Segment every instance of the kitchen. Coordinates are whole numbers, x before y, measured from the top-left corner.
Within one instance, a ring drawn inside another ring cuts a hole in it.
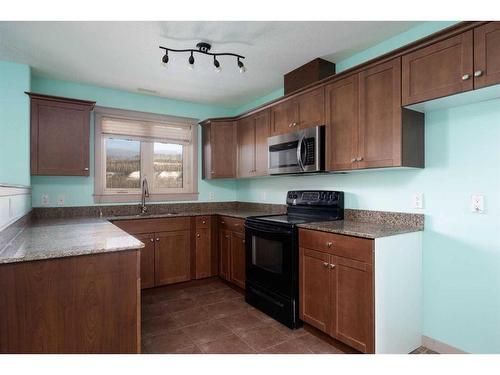
[[[210,22],[1,22],[0,58],[2,122],[16,127],[2,126],[0,185],[0,353],[227,354],[319,354],[500,353],[499,299],[498,140],[500,65],[500,23],[495,21],[353,22],[246,22],[262,46],[220,40]],[[148,51],[118,66],[104,56],[116,37],[125,41],[124,30],[130,30],[130,44]],[[304,42],[313,29],[324,47],[300,44],[305,53],[293,55],[275,71],[265,58],[281,56],[290,37]],[[241,29],[236,21],[219,24],[222,35]],[[109,36],[98,46],[89,47],[93,33]],[[354,52],[340,54],[341,43],[350,43]],[[350,41],[342,40],[342,31],[354,36]],[[63,44],[67,34],[78,43]],[[102,59],[84,59],[79,51]],[[277,41],[266,40],[270,28]]]

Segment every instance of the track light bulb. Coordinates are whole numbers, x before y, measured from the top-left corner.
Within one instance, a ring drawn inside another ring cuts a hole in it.
[[[222,69],[219,62],[214,55],[214,64],[215,70],[218,74]]]
[[[162,62],[163,64],[167,64],[169,60],[168,53],[167,51],[164,56],[162,58]]]
[[[189,65],[188,66],[190,70],[193,70],[194,68],[194,60],[195,62],[192,51],[191,54],[191,55],[188,60]]]
[[[246,72],[246,68],[242,62],[241,62],[239,58],[238,57],[237,63],[239,68],[239,72],[241,73],[245,73]]]

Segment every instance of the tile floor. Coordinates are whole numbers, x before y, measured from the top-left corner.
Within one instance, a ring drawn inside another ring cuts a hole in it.
[[[142,353],[185,353],[189,354],[216,353],[266,353],[299,354],[326,353],[324,354],[349,353],[355,352],[343,344],[319,337],[303,328],[291,330],[246,303],[242,294],[216,278],[142,291]],[[424,353],[427,348],[420,348],[414,352]]]

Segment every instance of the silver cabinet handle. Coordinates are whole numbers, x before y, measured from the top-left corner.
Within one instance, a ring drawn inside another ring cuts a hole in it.
[[[328,248],[331,248],[333,244],[333,243],[329,241],[326,243]]]
[[[89,171],[89,169],[90,168],[86,167],[85,166],[84,171]]]
[[[462,76],[462,80],[465,81],[469,79],[470,77],[470,75],[469,74],[465,74]]]
[[[353,163],[357,161],[357,158],[352,158],[351,161],[351,163]]]
[[[156,241],[159,241],[160,239],[161,238],[156,238]]]
[[[482,76],[483,72],[482,70],[478,70],[474,72],[474,77],[478,77]]]
[[[153,242],[154,242],[154,238],[151,238],[150,241]]]
[[[221,221],[221,224],[225,224],[225,221]]]
[[[206,224],[206,221],[204,220],[201,222],[204,224]]]
[[[296,124],[298,123],[294,122],[292,123],[292,127],[294,127],[298,125]]]
[[[215,173],[212,169],[211,174],[215,174]]]
[[[195,237],[200,238],[200,234],[199,233],[195,235],[197,236]]]
[[[335,264],[331,264],[329,265],[331,270],[332,269],[335,267]]]
[[[358,157],[356,161],[359,161],[357,162],[362,161],[363,161],[363,157]]]
[[[328,262],[324,262],[323,265],[326,269],[329,265],[329,263]]]

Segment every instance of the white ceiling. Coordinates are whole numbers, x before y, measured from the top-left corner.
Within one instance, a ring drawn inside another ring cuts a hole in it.
[[[340,22],[336,21],[314,22],[178,22],[0,22],[0,60],[9,60],[29,64],[36,74],[46,77],[126,90],[136,92],[140,89],[152,90],[154,95],[176,99],[234,107],[239,106],[281,87],[284,74],[319,56],[335,62],[414,26],[420,22],[386,22],[364,21]],[[162,51],[157,47],[161,45],[179,49],[194,48],[198,41],[212,42],[212,52],[233,52],[245,56],[246,74],[239,74],[234,57],[219,57],[223,72],[216,73],[213,68],[213,58],[195,54],[195,68],[192,72],[187,67],[188,54],[171,54],[167,69],[161,63]]]

